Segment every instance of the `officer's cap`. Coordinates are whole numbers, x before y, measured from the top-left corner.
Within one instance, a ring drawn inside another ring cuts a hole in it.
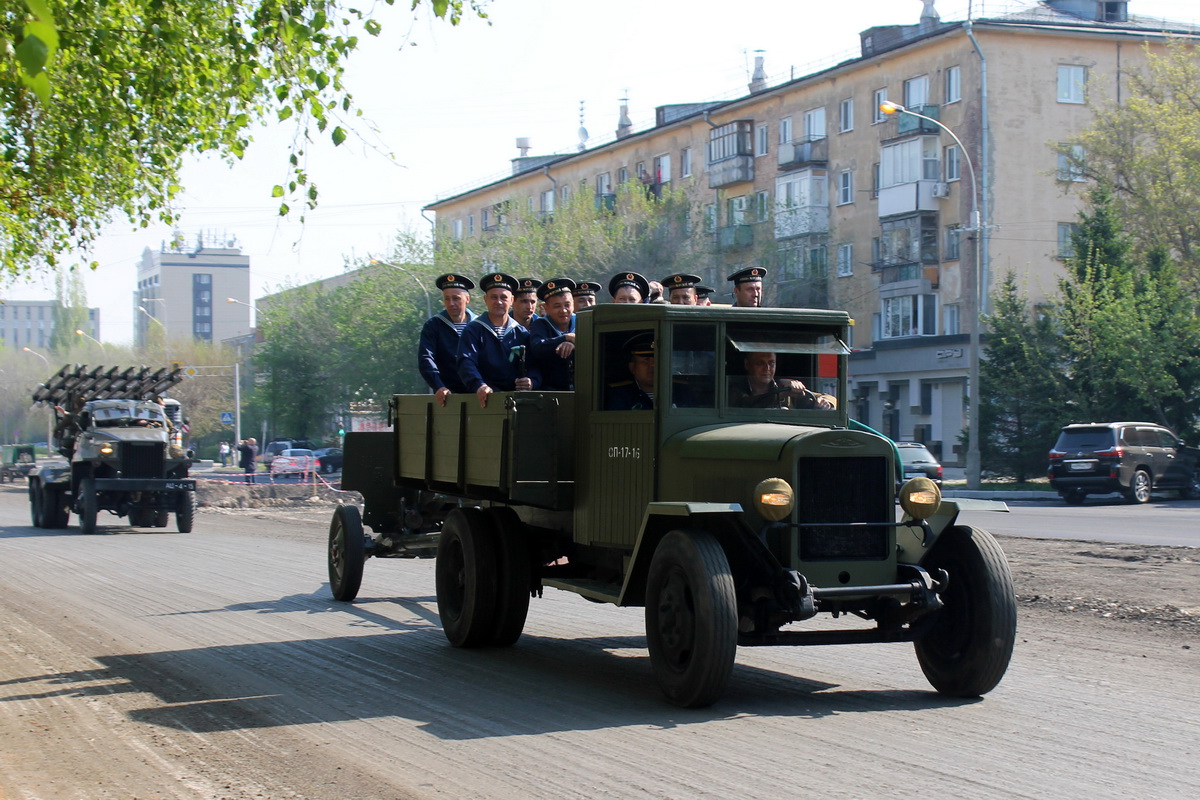
[[[712,287],[701,284],[697,284],[695,288],[698,297],[706,297],[716,292],[716,290]]]
[[[767,269],[760,267],[751,267],[734,273],[728,276],[727,280],[734,282],[735,286],[750,282],[761,282],[767,274]]]
[[[699,285],[702,279],[700,276],[689,274],[675,274],[661,280],[665,290],[668,292],[677,289],[682,289],[693,288]]]
[[[649,283],[645,277],[635,272],[623,272],[616,275],[610,280],[608,288],[610,295],[614,297],[619,289],[623,287],[628,286],[635,288],[640,294],[644,302],[650,293]]]
[[[440,290],[451,289],[459,289],[469,291],[475,288],[475,283],[467,277],[457,274],[446,274],[437,278],[435,282],[436,287]]]
[[[554,296],[564,293],[574,293],[576,286],[575,282],[568,278],[554,278],[540,285],[537,291],[538,299],[544,302]]]
[[[520,278],[517,283],[516,294],[532,293],[536,293],[538,289],[542,286],[542,282],[534,278]]]
[[[629,355],[646,356],[655,356],[655,346],[654,335],[652,331],[639,332],[624,342],[623,348]]]
[[[603,287],[601,283],[589,281],[581,281],[576,284],[576,288],[573,291],[574,296],[595,296]]]
[[[494,288],[504,288],[516,294],[518,283],[517,279],[504,273],[494,272],[484,276],[480,280],[479,284],[482,291],[486,293]]]

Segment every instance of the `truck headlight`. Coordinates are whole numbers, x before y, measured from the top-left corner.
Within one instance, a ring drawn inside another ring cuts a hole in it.
[[[108,456],[114,454],[114,446],[110,443],[103,443],[99,449],[99,453],[104,456]]]
[[[755,487],[754,494],[755,508],[762,517],[770,521],[775,522],[782,520],[789,516],[794,506],[794,493],[792,487],[782,478],[769,478],[762,481]]]
[[[900,490],[899,501],[902,508],[908,515],[915,519],[921,520],[929,518],[937,512],[940,505],[941,493],[939,487],[930,479],[926,477],[917,477],[911,479],[904,484]]]

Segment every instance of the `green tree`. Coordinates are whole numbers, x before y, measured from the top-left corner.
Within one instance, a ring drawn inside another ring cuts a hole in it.
[[[1046,451],[1055,438],[1055,431],[1071,413],[1063,404],[1062,354],[1052,320],[1044,314],[1031,319],[1026,298],[1020,291],[1014,274],[1009,272],[994,301],[994,312],[987,318],[988,330],[980,369],[981,387],[980,415],[981,459],[989,474],[1012,477],[1021,482],[1044,474]]]
[[[78,272],[60,269],[56,276],[56,295],[57,303],[53,310],[54,326],[48,345],[51,350],[58,351],[68,349],[76,344],[79,337],[74,331],[88,328],[88,311],[86,289]]]
[[[1114,188],[1114,211],[1124,223],[1140,260],[1156,247],[1165,247],[1178,261],[1182,279],[1193,288],[1200,284],[1200,135],[1200,51],[1194,43],[1171,39],[1164,53],[1146,52],[1146,68],[1130,71],[1122,75],[1124,90],[1119,101],[1094,94],[1095,120],[1092,126],[1059,152],[1071,158],[1071,145],[1082,145],[1084,158],[1076,163],[1086,176]]]
[[[67,0],[51,5],[45,0],[0,0],[0,161],[0,271],[16,274],[44,265],[56,266],[62,253],[87,248],[111,216],[121,216],[142,227],[157,219],[171,225],[177,220],[171,204],[180,190],[179,173],[185,156],[213,152],[229,160],[241,158],[252,139],[251,128],[267,119],[294,120],[298,131],[288,158],[292,179],[273,189],[285,214],[294,201],[313,206],[319,195],[304,166],[304,152],[313,136],[328,136],[335,146],[345,140],[358,111],[343,81],[345,67],[363,35],[379,35],[381,22],[343,0]],[[474,0],[408,0],[410,9],[425,8],[456,25],[465,12],[485,16]]]

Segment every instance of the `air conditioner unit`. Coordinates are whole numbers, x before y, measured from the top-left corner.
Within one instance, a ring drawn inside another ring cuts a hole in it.
[[[949,196],[950,190],[949,184],[945,182],[936,182],[933,187],[932,192],[932,196],[936,198],[946,198]]]

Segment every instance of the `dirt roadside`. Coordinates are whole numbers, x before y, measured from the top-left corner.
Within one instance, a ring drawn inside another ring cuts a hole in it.
[[[1137,626],[1142,631],[1178,638],[1182,647],[1189,648],[1200,633],[1200,548],[1188,548],[1001,536],[999,540],[1012,569],[1020,613],[1044,613],[1071,616],[1076,623],[1097,622],[1111,632],[1111,620]],[[287,513],[314,524],[297,526],[297,537],[311,538],[313,530],[321,530],[336,503],[358,501],[360,496],[320,486],[315,495],[311,486],[285,485],[252,486],[201,481],[197,498],[207,514]]]

